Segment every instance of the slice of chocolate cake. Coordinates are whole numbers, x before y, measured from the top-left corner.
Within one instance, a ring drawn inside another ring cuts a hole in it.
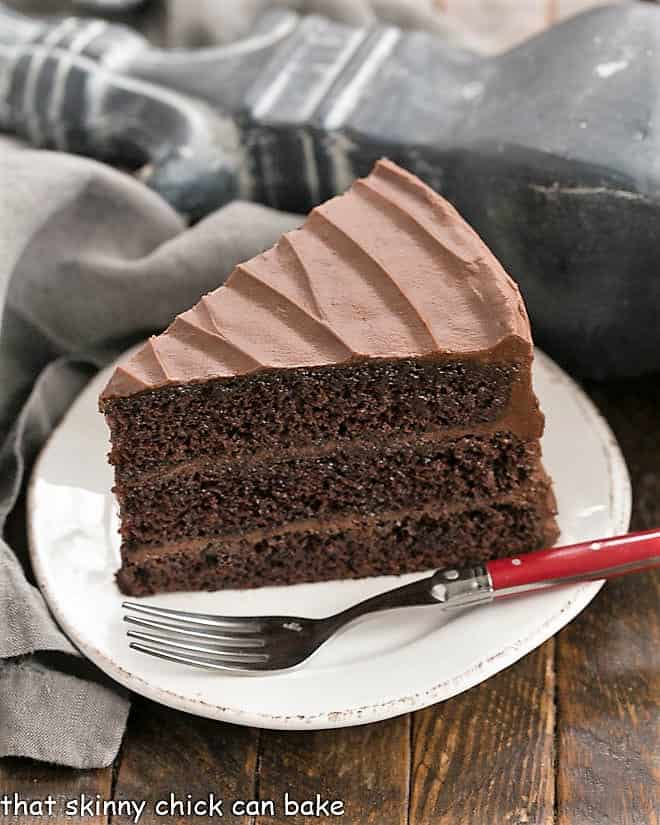
[[[348,193],[314,209],[301,229],[285,234],[274,248],[237,267],[224,286],[209,294],[118,368],[100,398],[110,428],[122,533],[120,588],[131,595],[186,589],[239,588],[409,572],[534,550],[555,541],[554,498],[539,456],[543,419],[531,386],[532,343],[527,315],[518,289],[480,239],[449,204],[420,181],[392,163],[382,160],[367,178],[356,182]]]

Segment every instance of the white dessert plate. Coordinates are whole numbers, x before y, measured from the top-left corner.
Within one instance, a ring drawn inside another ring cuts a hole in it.
[[[106,461],[108,433],[96,401],[110,374],[110,368],[99,374],[82,392],[44,448],[34,470],[29,496],[31,556],[38,582],[58,622],[79,649],[111,677],[136,692],[177,709],[235,723],[278,729],[332,728],[377,721],[439,702],[467,689],[507,667],[557,632],[587,605],[602,585],[598,582],[569,586],[464,612],[451,618],[438,607],[411,608],[380,614],[355,625],[324,646],[310,661],[292,671],[260,676],[221,675],[157,660],[129,649],[122,620],[121,596],[113,577],[119,563],[116,507],[111,493],[112,473]],[[611,431],[579,387],[545,355],[537,352],[533,380],[548,422],[543,442],[545,464],[555,481],[563,543],[626,532],[630,520],[631,492],[627,469]],[[171,608],[236,615],[287,614],[321,616],[416,577],[412,575],[239,591],[161,595],[144,600]]]

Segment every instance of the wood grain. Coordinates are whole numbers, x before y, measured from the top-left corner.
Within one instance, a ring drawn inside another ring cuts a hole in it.
[[[119,762],[115,793],[115,799],[148,800],[148,807],[139,825],[174,825],[178,823],[210,822],[205,816],[188,816],[178,811],[172,816],[156,816],[155,805],[160,800],[168,800],[172,792],[178,800],[207,800],[210,793],[225,800],[246,799],[254,797],[258,734],[255,729],[226,724],[174,711],[144,700],[137,700],[129,719],[128,729]],[[247,823],[245,817],[233,817],[226,804],[222,823]],[[118,817],[112,820],[119,825],[131,822],[130,817]]]
[[[259,778],[259,795],[261,799],[281,799],[286,790],[299,800],[313,799],[318,792],[323,798],[344,801],[344,816],[317,820],[300,816],[284,817],[280,806],[278,815],[257,818],[256,825],[275,825],[281,823],[300,825],[314,821],[339,821],[344,825],[404,825],[407,821],[410,760],[410,716],[406,715],[380,723],[351,728],[298,733],[262,732]]]
[[[558,825],[573,825],[581,822],[602,825],[654,825],[660,820],[660,785],[657,774],[660,745],[660,624],[657,617],[660,600],[660,574],[640,574],[609,583],[593,605],[558,636]]]
[[[580,822],[610,825],[656,825],[660,819],[660,619],[660,571],[631,576],[608,583],[592,605],[558,636],[558,825],[573,825]],[[628,464],[634,489],[633,530],[660,526],[660,378],[648,378],[588,385],[587,389],[608,419],[618,438]]]
[[[44,800],[51,794],[56,800],[52,817],[24,815],[20,810],[18,816],[4,816],[0,809],[0,821],[5,825],[63,825],[77,821],[65,815],[65,805],[70,800],[79,799],[82,793],[93,798],[99,793],[102,799],[111,799],[112,785],[112,768],[90,771],[81,771],[49,765],[30,760],[13,758],[0,760],[0,796],[18,794],[21,800]],[[94,816],[84,819],[88,825],[100,825],[107,822],[106,816]]]
[[[554,820],[554,640],[551,639],[511,667],[478,686],[446,702],[421,711],[414,715],[412,741],[413,745],[410,825],[475,825],[483,823],[533,823],[537,825],[551,825]]]

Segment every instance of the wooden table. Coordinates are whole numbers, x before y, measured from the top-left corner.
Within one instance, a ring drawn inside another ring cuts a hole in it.
[[[333,821],[358,825],[524,825],[653,825],[660,820],[660,784],[657,779],[660,738],[660,570],[610,582],[585,611],[563,631],[510,668],[477,687],[440,705],[388,721],[352,729],[298,733],[270,732],[203,720],[136,698],[122,749],[114,765],[104,770],[79,772],[18,760],[0,761],[0,793],[17,791],[25,798],[44,798],[49,792],[63,800],[99,793],[103,799],[145,799],[149,803],[141,824],[210,821],[194,817],[156,817],[153,804],[173,792],[181,799],[206,799],[210,793],[231,800],[276,800],[280,813],[275,816],[232,816],[226,808],[222,822],[265,824]],[[660,375],[637,380],[587,385],[587,390],[607,417],[622,446],[634,481],[634,530],[660,525]],[[283,816],[280,803],[286,790],[294,799],[314,799],[316,795],[344,802],[344,815],[318,819]],[[70,818],[20,818],[21,825],[60,825]],[[113,817],[113,825],[131,822],[130,817]],[[84,820],[90,824],[110,821],[104,816]]]

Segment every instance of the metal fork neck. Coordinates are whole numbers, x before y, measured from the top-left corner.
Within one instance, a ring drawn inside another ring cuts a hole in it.
[[[438,571],[431,577],[431,592],[434,599],[448,607],[464,607],[491,602],[494,597],[494,590],[490,575],[484,565],[473,565],[465,568],[451,568]]]
[[[474,565],[465,568],[441,570],[430,576],[380,594],[350,607],[326,620],[330,629],[376,611],[394,609],[404,607],[440,604],[447,607],[463,607],[490,602],[493,598],[493,586],[489,575],[484,565]]]

